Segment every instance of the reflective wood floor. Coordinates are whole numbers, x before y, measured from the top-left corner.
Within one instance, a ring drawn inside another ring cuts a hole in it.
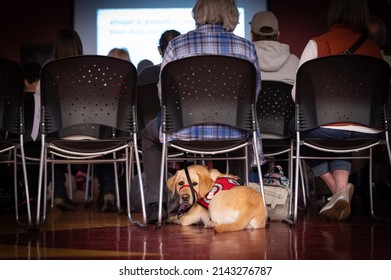
[[[13,213],[0,213],[0,259],[6,260],[49,259],[80,259],[97,260],[102,259],[125,260],[190,260],[194,259],[203,260],[255,260],[259,259],[278,260],[331,260],[341,259],[352,260],[391,259],[391,223],[376,221],[369,216],[369,210],[353,208],[354,214],[345,222],[330,222],[318,216],[315,207],[311,206],[305,211],[300,211],[297,225],[293,228],[281,222],[271,222],[269,229],[253,230],[245,230],[240,232],[216,234],[211,230],[196,226],[183,227],[176,225],[166,225],[160,229],[150,226],[146,231],[129,223],[127,216],[114,213],[103,213],[96,209],[86,209],[80,204],[74,212],[62,213],[55,209],[51,210],[48,214],[47,220],[40,230],[35,232],[28,231],[17,225]],[[141,218],[139,214],[135,218]]]

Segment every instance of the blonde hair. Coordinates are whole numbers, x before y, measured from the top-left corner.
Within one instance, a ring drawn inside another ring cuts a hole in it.
[[[131,61],[130,58],[128,50],[124,48],[114,48],[109,51],[108,56],[113,57],[119,58],[124,60]]]
[[[226,30],[233,31],[236,27],[239,20],[239,12],[235,0],[197,0],[195,5],[192,10],[193,16],[197,26],[205,24],[221,24]]]

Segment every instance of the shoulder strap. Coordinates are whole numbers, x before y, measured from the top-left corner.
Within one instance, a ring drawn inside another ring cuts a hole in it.
[[[344,52],[344,54],[348,54],[348,55],[352,54],[367,40],[367,36],[363,34],[349,49]]]

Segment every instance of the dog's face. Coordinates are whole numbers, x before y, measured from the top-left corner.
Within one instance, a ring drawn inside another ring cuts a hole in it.
[[[207,167],[202,165],[192,165],[188,167],[189,175],[193,185],[196,195],[195,200],[206,195],[210,190],[214,182],[211,178]],[[185,170],[181,169],[176,172],[176,174],[167,180],[167,185],[171,192],[179,194],[180,204],[185,203],[194,204],[192,192],[186,176]]]

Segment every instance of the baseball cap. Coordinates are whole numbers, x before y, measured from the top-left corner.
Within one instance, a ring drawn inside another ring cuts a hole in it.
[[[268,11],[262,11],[257,13],[253,16],[253,17],[250,23],[251,25],[251,30],[254,34],[263,35],[271,35],[277,32],[278,30],[278,21],[274,14],[272,12]],[[263,27],[270,27],[275,31],[272,33],[262,32],[259,30]]]

